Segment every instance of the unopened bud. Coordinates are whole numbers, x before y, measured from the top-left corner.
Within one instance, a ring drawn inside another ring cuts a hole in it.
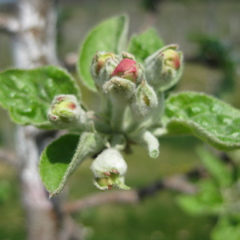
[[[111,74],[116,67],[120,60],[118,56],[113,53],[102,52],[98,52],[93,58],[91,66],[91,74],[94,80],[97,87],[101,89],[102,85],[111,78]]]
[[[143,67],[134,60],[132,58],[124,58],[116,67],[112,73],[111,75],[114,76],[120,77],[126,79],[127,79],[137,84],[141,82],[143,78]],[[123,53],[123,58],[124,56],[126,57],[127,55],[127,53]]]
[[[129,187],[124,184],[124,176],[127,170],[127,165],[123,158],[119,152],[119,151],[113,148],[110,148],[105,150],[101,153],[98,156],[93,162],[91,166],[91,169],[93,173],[95,178],[94,182],[95,186],[101,190],[105,190],[110,189],[113,187],[117,187],[121,189],[129,189]]]
[[[154,90],[146,81],[142,81],[142,82],[137,88],[131,103],[131,108],[134,115],[136,119],[138,119],[146,116],[152,113],[156,108],[158,104],[158,99],[156,94]]]
[[[164,63],[166,66],[166,67],[170,67],[176,70],[178,70],[180,66],[181,62],[180,61],[180,57],[178,52],[172,49],[168,49],[162,52],[163,55]]]
[[[75,127],[79,122],[85,122],[86,120],[85,112],[84,111],[80,106],[77,99],[74,95],[59,95],[54,98],[54,99],[50,108],[48,112],[48,118],[51,123],[56,127],[62,129],[71,127]]]
[[[155,89],[166,90],[168,89],[177,83],[181,76],[183,68],[183,56],[182,52],[178,51],[177,50],[178,46],[176,45],[170,45],[161,49],[147,58],[145,61],[145,70],[146,78],[149,84],[153,86]]]
[[[110,81],[106,82],[103,86],[103,91],[107,94],[109,94],[110,93],[113,98],[119,100],[123,102],[125,102],[130,99],[133,95],[136,87],[134,83],[127,79],[126,79],[119,77],[112,77]]]

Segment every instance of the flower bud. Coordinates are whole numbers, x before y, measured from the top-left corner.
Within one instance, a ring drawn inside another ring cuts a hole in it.
[[[161,54],[163,54],[164,62],[167,67],[170,67],[176,70],[178,70],[180,66],[181,62],[180,64],[180,60],[179,53],[178,52],[172,49],[168,49],[166,50]]]
[[[78,123],[85,122],[86,122],[86,116],[84,111],[79,105],[77,98],[73,95],[59,95],[54,98],[54,99],[50,108],[48,112],[48,118],[51,123],[56,127],[62,129],[71,127],[75,127]]]
[[[93,58],[91,66],[91,74],[94,80],[97,87],[101,89],[102,85],[111,78],[111,74],[116,67],[120,60],[118,56],[113,53],[99,52],[97,52],[97,53]]]
[[[144,80],[137,88],[131,103],[131,109],[136,119],[142,119],[142,117],[145,117],[152,113],[153,110],[155,110],[158,104],[158,99],[156,94],[153,88]]]
[[[101,190],[111,189],[113,186],[117,187],[121,189],[130,189],[129,187],[124,184],[124,176],[127,170],[127,165],[123,158],[119,152],[119,151],[113,148],[110,148],[105,150],[101,153],[98,156],[93,162],[91,166],[91,169],[93,173],[95,178],[94,182],[95,186]]]
[[[135,89],[136,88],[134,83],[127,79],[126,79],[119,77],[112,77],[110,81],[106,82],[103,86],[103,90],[106,94],[110,93],[113,98],[119,100],[123,102],[125,102],[131,98],[133,96]]]
[[[181,76],[183,68],[183,57],[182,52],[178,51],[177,50],[178,46],[176,45],[170,45],[161,49],[147,58],[145,61],[145,70],[146,78],[149,84],[155,88],[155,89],[166,90],[175,85]]]
[[[129,53],[123,53],[123,57],[128,57],[126,58],[124,58],[117,66],[112,73],[111,76],[115,76],[130,80],[131,81],[138,84],[142,81],[143,77],[143,67],[134,60],[132,58],[128,58],[130,56],[126,55]]]

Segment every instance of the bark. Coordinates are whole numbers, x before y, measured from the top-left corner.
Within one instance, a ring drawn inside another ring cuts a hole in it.
[[[56,11],[55,7],[56,1],[54,0],[18,0],[18,12],[19,32],[15,35],[14,48],[14,62],[17,67],[22,68],[31,68],[47,64],[57,64],[56,49]]]

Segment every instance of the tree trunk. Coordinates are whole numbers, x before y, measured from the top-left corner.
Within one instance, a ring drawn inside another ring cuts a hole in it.
[[[80,239],[80,232],[78,236],[72,237],[71,230],[73,233],[73,227],[69,227],[69,217],[65,218],[57,209],[56,201],[50,201],[41,181],[38,171],[38,162],[40,150],[36,138],[43,132],[31,126],[24,127],[18,126],[16,132],[16,149],[20,164],[20,176],[22,199],[26,211],[28,240],[55,240]],[[18,0],[18,30],[13,36],[14,43],[13,53],[14,63],[15,67],[24,69],[36,67],[48,64],[52,64],[56,65],[58,63],[56,55],[56,0]]]

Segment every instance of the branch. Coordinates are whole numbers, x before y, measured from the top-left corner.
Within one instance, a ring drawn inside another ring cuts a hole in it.
[[[13,33],[17,33],[19,30],[19,24],[16,18],[13,17],[2,13],[0,13],[0,29],[1,31],[5,31],[5,32],[13,34]]]
[[[67,203],[63,206],[63,212],[68,213],[73,213],[87,208],[96,206],[104,204],[115,203],[122,203],[135,204],[139,202],[145,198],[153,195],[159,191],[166,190],[166,189],[175,191],[189,194],[193,194],[197,192],[197,190],[195,186],[187,181],[187,178],[183,175],[178,175],[176,176],[170,177],[156,182],[152,184],[138,190],[122,191],[116,191],[108,192],[93,194],[87,197],[73,202]]]
[[[105,204],[114,203],[123,203],[134,204],[138,202],[139,198],[137,192],[138,191],[132,190],[127,191],[121,190],[118,191],[104,192],[93,194],[89,196],[73,202],[67,203],[63,206],[63,212],[67,213],[71,213],[75,212],[80,211],[87,208]]]
[[[184,175],[176,175],[171,177],[170,177],[154,182],[154,183],[142,188],[138,190],[139,199],[141,200],[147,197],[152,196],[159,191],[166,190],[170,190],[183,193],[189,194],[193,194],[197,192],[197,190],[195,186],[189,182],[188,181],[186,176]]]

